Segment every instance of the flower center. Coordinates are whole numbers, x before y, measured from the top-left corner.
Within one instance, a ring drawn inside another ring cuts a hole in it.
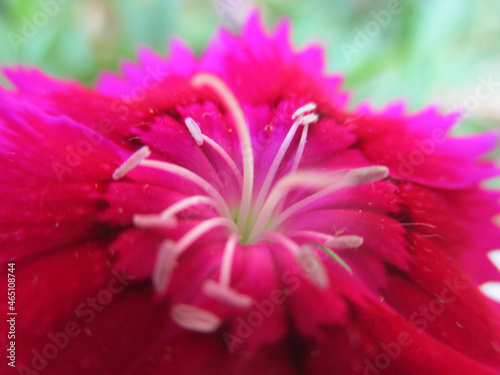
[[[254,198],[254,155],[251,135],[243,111],[234,95],[222,80],[212,75],[203,73],[195,76],[190,83],[197,88],[206,87],[214,92],[232,118],[241,153],[243,170],[238,167],[231,156],[216,142],[202,132],[197,122],[191,116],[184,119],[185,126],[200,149],[209,148],[225,162],[237,182],[241,197],[238,207],[231,207],[221,193],[210,182],[188,169],[169,162],[149,159],[151,151],[146,145],[134,153],[113,173],[113,179],[118,180],[137,167],[154,169],[189,181],[199,187],[201,194],[188,197],[166,208],[160,214],[134,215],[134,225],[146,230],[153,227],[172,228],[178,224],[177,215],[183,211],[196,206],[204,206],[214,208],[218,215],[201,221],[175,242],[167,238],[159,247],[152,277],[153,286],[160,293],[166,293],[170,280],[182,253],[203,236],[216,228],[227,228],[228,234],[221,261],[219,281],[207,280],[201,289],[205,295],[241,309],[248,307],[253,303],[251,297],[240,293],[231,287],[231,273],[233,256],[238,246],[264,241],[277,242],[292,253],[308,278],[320,288],[327,287],[329,280],[322,263],[317,257],[314,248],[324,251],[349,269],[332,249],[339,250],[360,247],[363,241],[362,237],[355,235],[336,236],[332,233],[321,233],[313,230],[289,232],[283,231],[283,224],[314,203],[340,189],[381,180],[388,176],[388,168],[377,166],[328,172],[313,170],[298,170],[306,144],[309,128],[319,120],[315,103],[309,103],[299,107],[291,117],[293,122],[278,150],[259,189]],[[170,315],[180,326],[200,332],[207,332],[217,328],[221,321],[214,314],[194,306],[181,304],[174,306]],[[278,171],[300,127],[302,131],[289,171],[283,177],[278,177]],[[288,194],[299,189],[311,193],[293,203],[286,202]]]

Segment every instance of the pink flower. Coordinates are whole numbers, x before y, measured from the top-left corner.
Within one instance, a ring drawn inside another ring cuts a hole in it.
[[[440,116],[434,108],[410,115],[400,103],[378,112],[363,106],[352,112],[346,108],[347,95],[340,91],[341,78],[324,76],[322,49],[314,46],[295,53],[288,43],[288,23],[283,22],[272,36],[266,36],[254,15],[238,38],[222,30],[199,59],[177,41],[172,44],[169,61],[158,57],[148,50],[140,51],[140,65],[123,64],[124,78],[107,73],[101,77],[96,90],[46,77],[39,71],[19,68],[5,73],[16,89],[0,91],[1,260],[15,265],[15,341],[2,332],[1,341],[9,353],[14,342],[16,372],[22,374],[440,374],[500,374],[500,344],[499,305],[483,295],[497,292],[498,271],[488,257],[496,260],[500,234],[491,218],[498,213],[498,193],[484,190],[479,184],[499,172],[483,155],[497,144],[493,133],[459,139],[446,135],[456,118]],[[2,285],[7,285],[8,276],[2,271]],[[2,312],[13,305],[2,302]]]

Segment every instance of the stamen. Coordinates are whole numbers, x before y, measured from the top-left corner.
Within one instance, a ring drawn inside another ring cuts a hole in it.
[[[292,116],[292,120],[294,120],[300,116],[302,116],[304,113],[314,111],[317,107],[315,103],[311,102],[297,109]]]
[[[317,114],[313,113],[303,116],[302,115],[299,119],[301,125],[308,125],[317,122],[317,121],[319,118],[319,116]]]
[[[306,142],[308,133],[309,125],[309,123],[306,123],[303,128],[301,136],[297,150],[295,157],[290,173],[295,173],[297,170],[302,157]],[[316,121],[317,120],[317,116],[315,116]]]
[[[187,117],[185,120],[185,124],[198,145],[202,146],[205,140],[223,159],[228,165],[235,176],[237,180],[240,187],[242,187],[243,178],[238,168],[233,160],[221,146],[212,139],[206,135],[202,134],[201,130],[198,124],[191,118]]]
[[[135,225],[142,228],[153,227],[168,227],[166,228],[174,227],[177,223],[176,214],[190,207],[203,204],[215,207],[217,206],[217,201],[209,197],[198,195],[197,196],[187,197],[172,205],[159,214],[154,214],[142,215],[138,214],[134,215],[133,220]]]
[[[229,286],[230,282],[231,271],[231,267],[234,255],[234,253],[238,239],[238,233],[233,233],[230,237],[226,243],[221,264],[221,268],[220,283],[225,286]]]
[[[174,245],[173,241],[169,240],[165,240],[160,246],[158,251],[153,270],[152,275],[152,282],[154,289],[158,292],[163,294],[167,291],[170,280],[174,270],[177,265],[177,256],[174,249]]]
[[[263,240],[268,239],[273,240],[279,243],[287,249],[294,255],[305,274],[315,285],[322,289],[326,288],[329,284],[329,279],[325,268],[322,262],[319,260],[311,247],[307,245],[301,247],[294,241],[288,237],[278,232],[266,231],[258,237]]]
[[[300,246],[294,241],[289,238],[289,237],[282,234],[278,232],[271,231],[267,231],[260,234],[259,237],[260,240],[272,240],[277,242],[284,246],[287,249],[293,254],[296,255],[300,250]]]
[[[192,331],[203,333],[211,333],[217,330],[220,326],[222,322],[220,318],[211,312],[191,305],[182,304],[178,304],[173,306],[170,312],[171,317],[179,326]]]
[[[254,205],[254,212],[260,212],[264,204],[264,202],[270,189],[279,167],[293,139],[299,126],[303,123],[301,117],[293,123],[278,151],[273,160],[266,176],[263,182],[257,198]]]
[[[190,246],[198,239],[203,235],[213,229],[217,227],[224,226],[236,232],[238,229],[233,221],[229,219],[222,217],[217,217],[215,218],[207,219],[194,227],[188,232],[180,239],[176,242],[175,247],[175,252],[179,255],[186,249]]]
[[[348,235],[334,236],[314,231],[296,231],[287,233],[288,236],[293,237],[303,238],[312,241],[324,244],[324,246],[334,248],[338,250],[351,249],[360,247],[363,243],[363,238],[359,236],[353,235]]]
[[[236,178],[240,188],[242,188],[243,184],[243,178],[239,169],[234,161],[220,145],[206,135],[202,135],[203,140],[213,148],[223,159],[228,165]]]
[[[144,160],[152,154],[148,146],[143,146],[138,150],[131,155],[122,165],[115,170],[112,177],[114,180],[118,180],[125,176],[129,172],[133,169],[140,164],[140,162]]]
[[[241,308],[246,308],[250,307],[253,303],[253,299],[249,296],[238,292],[232,288],[216,282],[212,280],[207,280],[202,287],[204,293],[208,296],[219,300],[233,306]]]
[[[318,120],[318,116],[315,114],[311,114],[301,118],[301,122],[304,126],[303,127],[301,136],[294,159],[293,164],[289,173],[291,174],[295,173],[298,169],[304,151],[308,133],[309,127],[310,124],[315,122]],[[285,194],[281,199],[280,203],[275,210],[281,211],[288,195],[289,194]]]
[[[190,82],[196,87],[208,86],[214,90],[219,96],[226,106],[233,118],[240,141],[243,164],[243,184],[241,202],[237,222],[238,228],[245,228],[249,215],[252,199],[254,176],[254,159],[251,139],[248,126],[246,122],[244,114],[236,98],[227,86],[222,80],[211,74],[203,73],[195,76]]]
[[[352,178],[352,185],[350,186],[355,186],[370,183],[376,182],[384,179],[388,177],[389,173],[389,169],[384,166],[371,166],[369,167],[365,167],[361,168],[353,169],[349,171],[349,177]]]
[[[172,274],[174,269],[177,264],[176,261],[181,254],[203,235],[213,229],[220,226],[225,226],[233,230],[237,231],[237,228],[233,221],[229,219],[221,217],[215,217],[217,218],[208,219],[195,226],[175,243],[170,240],[164,241],[160,246],[155,263],[152,278],[153,284],[156,290],[162,293],[166,292]]]
[[[177,225],[178,221],[175,217],[170,217],[164,218],[160,215],[152,214],[143,215],[139,214],[135,214],[133,217],[133,221],[134,225],[140,228],[162,227],[165,228],[173,228]]]
[[[204,145],[203,144],[203,139],[201,130],[199,126],[191,117],[187,117],[185,120],[185,124],[187,127],[192,136],[195,140],[198,146]]]
[[[243,308],[247,308],[251,306],[253,302],[251,297],[240,293],[230,287],[231,267],[236,246],[239,237],[237,233],[233,233],[226,243],[221,264],[220,282],[216,282],[213,280],[207,280],[202,287],[203,291],[206,295],[219,300],[233,306]]]
[[[345,177],[336,183],[309,196],[297,202],[289,207],[276,217],[270,227],[270,229],[275,229],[287,219],[298,212],[305,207],[341,188],[379,181],[384,179],[388,176],[389,172],[388,168],[383,166],[373,166],[371,167],[361,168],[350,170]]]
[[[334,191],[346,186],[348,181],[346,172],[337,172],[329,174],[324,174],[316,172],[307,171],[303,171],[292,174],[288,174],[276,183],[265,202],[263,207],[259,214],[249,237],[251,241],[267,226],[276,206],[283,195],[298,187],[307,188],[315,188],[319,189],[327,187]]]
[[[339,250],[348,249],[358,248],[362,245],[364,241],[362,237],[354,235],[344,235],[340,236],[332,237],[326,241],[325,245]]]
[[[227,217],[231,217],[231,212],[224,199],[212,184],[201,177],[189,170],[180,166],[171,163],[155,160],[144,160],[139,164],[141,166],[158,169],[170,173],[178,175],[192,182],[196,185],[200,187],[214,198],[217,202],[217,209],[220,214]]]
[[[318,259],[313,249],[309,245],[304,245],[296,255],[298,261],[307,277],[320,289],[324,289],[329,286],[330,282],[325,268],[323,263]]]

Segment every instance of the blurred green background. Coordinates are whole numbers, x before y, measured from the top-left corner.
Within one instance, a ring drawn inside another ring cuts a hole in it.
[[[321,43],[326,47],[329,72],[341,72],[346,77],[345,88],[352,92],[354,104],[366,100],[378,107],[396,99],[405,99],[414,111],[428,104],[435,104],[447,112],[464,106],[466,112],[462,122],[456,129],[457,134],[500,129],[500,0],[409,0],[315,0],[309,1],[289,0],[54,0],[0,0],[0,65],[12,65],[18,63],[37,66],[57,77],[77,79],[91,86],[102,69],[118,70],[120,60],[133,58],[138,45],[147,44],[163,55],[167,53],[167,40],[174,35],[182,37],[197,53],[201,52],[219,24],[237,32],[249,12],[258,6],[269,29],[281,18],[288,17],[293,21],[293,41],[297,47],[312,41]]]

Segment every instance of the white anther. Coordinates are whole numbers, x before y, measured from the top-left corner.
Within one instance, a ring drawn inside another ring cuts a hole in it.
[[[317,121],[319,118],[320,117],[316,114],[312,113],[313,114],[309,114],[302,117],[298,120],[300,124],[305,125],[309,125],[309,124],[317,122]]]
[[[217,330],[221,324],[221,319],[212,312],[190,305],[182,304],[178,304],[173,306],[170,312],[171,317],[179,326],[192,331],[203,333],[211,333]]]
[[[296,255],[298,261],[307,277],[320,289],[324,289],[329,286],[330,283],[327,272],[323,264],[317,257],[313,249],[309,245],[304,245]]]
[[[164,218],[160,215],[153,214],[149,214],[145,215],[135,214],[133,217],[133,222],[135,226],[142,228],[158,227],[169,228],[173,228],[177,226],[178,222],[175,217],[170,217]]]
[[[119,167],[115,170],[112,176],[114,180],[118,180],[125,176],[129,172],[137,166],[144,160],[151,155],[151,151],[148,146],[144,146],[138,150],[134,153]]]
[[[353,169],[348,172],[348,176],[353,178],[352,185],[359,185],[367,183],[371,183],[379,181],[384,179],[388,177],[389,173],[389,169],[384,166],[371,166],[369,167],[365,167],[361,168]]]
[[[204,293],[208,296],[219,300],[230,305],[241,308],[248,308],[253,304],[253,300],[250,296],[242,294],[231,288],[213,280],[207,280],[202,287]]]
[[[297,109],[292,116],[292,120],[294,120],[300,116],[308,112],[314,111],[317,108],[316,104],[311,102]]]
[[[199,126],[191,117],[187,117],[185,120],[185,124],[187,127],[192,136],[195,140],[198,146],[204,145],[203,144],[203,139],[201,130]]]
[[[175,215],[182,211],[197,205],[201,204],[213,207],[217,207],[217,202],[215,199],[205,196],[198,195],[185,198],[170,206],[159,214],[134,214],[133,221],[135,225],[142,228],[155,227],[161,227],[170,228],[174,227],[179,223]]]
[[[359,236],[353,235],[341,235],[343,236],[329,237],[325,242],[325,246],[334,248],[339,250],[356,248],[360,247],[363,243],[363,238]]]

